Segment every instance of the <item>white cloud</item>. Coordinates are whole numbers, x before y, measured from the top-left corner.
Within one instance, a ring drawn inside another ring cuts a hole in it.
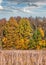
[[[4,9],[2,8],[4,7],[0,6],[0,10]]]
[[[0,10],[4,8],[1,6],[2,0],[0,0]]]
[[[2,3],[2,0],[0,0],[0,3]]]
[[[32,13],[32,11],[31,11],[32,7],[25,7],[21,9],[21,11],[25,12],[25,13]],[[34,7],[33,7],[34,8]]]
[[[34,13],[33,9],[38,8],[40,7],[30,6],[31,7],[27,6],[19,9],[17,9],[25,13],[32,14],[30,13]]]
[[[46,5],[46,2],[37,2],[34,4],[38,4],[36,5],[41,6]]]
[[[28,6],[21,8],[21,11],[27,13],[31,14],[29,13],[35,13],[34,10],[34,9],[38,9],[42,8],[42,6],[46,5],[46,2],[37,2],[32,4],[38,5],[38,7],[34,6]],[[31,4],[31,3],[30,2],[30,4]],[[36,13],[37,13],[37,12],[36,11]]]

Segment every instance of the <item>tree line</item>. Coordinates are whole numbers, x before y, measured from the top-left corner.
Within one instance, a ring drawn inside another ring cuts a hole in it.
[[[5,49],[14,49],[18,50],[18,49],[22,50],[26,50],[29,49],[27,50],[34,49],[45,49],[46,47],[46,18],[44,17],[45,18],[40,18],[36,17],[36,18],[31,17],[27,18],[27,17],[22,18],[19,16],[17,17],[9,17],[11,18],[7,21],[4,17],[4,19],[0,20],[0,48]]]

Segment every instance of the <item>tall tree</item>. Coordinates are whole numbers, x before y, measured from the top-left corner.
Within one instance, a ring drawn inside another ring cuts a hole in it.
[[[32,34],[33,31],[32,26],[30,24],[29,20],[25,18],[23,18],[19,21],[19,25],[17,31],[19,38],[18,36],[19,39],[16,44],[16,48],[18,49],[19,48],[24,49],[28,49],[29,47],[29,41],[32,36],[33,32]]]
[[[18,25],[16,20],[12,17],[11,17],[4,27],[3,36],[4,34],[3,40],[2,38],[3,44],[3,48],[11,49],[12,47],[12,49],[16,46],[14,45],[15,43],[16,38],[15,40],[16,37],[16,30]]]

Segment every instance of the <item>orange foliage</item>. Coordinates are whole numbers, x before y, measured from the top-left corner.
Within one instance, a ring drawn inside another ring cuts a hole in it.
[[[39,50],[40,49],[40,45],[37,45],[36,49]]]
[[[2,40],[2,42],[6,43],[7,42],[7,38],[5,36]]]

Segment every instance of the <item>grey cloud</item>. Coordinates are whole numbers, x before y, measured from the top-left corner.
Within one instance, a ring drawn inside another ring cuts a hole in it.
[[[13,2],[35,2],[42,1],[46,1],[46,0],[4,0],[2,1]]]
[[[29,6],[33,6],[38,7],[38,5],[37,4],[33,4],[32,2],[32,4],[28,3],[27,5]]]

